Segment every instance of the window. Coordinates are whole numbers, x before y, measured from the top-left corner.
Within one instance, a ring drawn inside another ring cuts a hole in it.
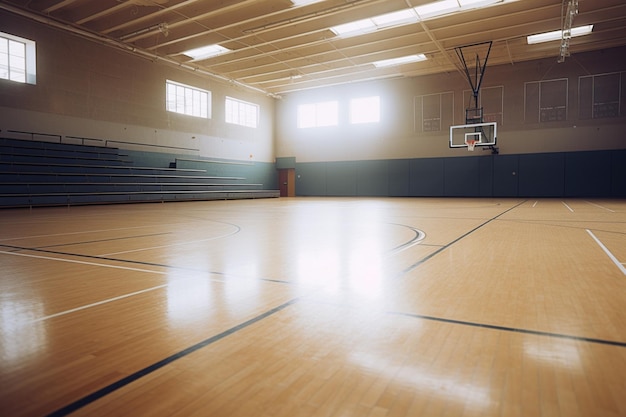
[[[230,97],[226,97],[225,106],[225,119],[226,123],[229,123],[254,128],[258,127],[259,113],[259,106],[255,104],[236,99]]]
[[[579,78],[579,119],[588,119],[611,118],[615,117],[626,116],[626,72],[616,72],[611,73],[583,76]]]
[[[567,120],[568,86],[568,79],[560,79],[546,80],[535,82],[529,82],[525,83],[525,109],[524,118],[526,123],[541,123]]]
[[[22,83],[36,84],[36,63],[35,42],[5,33],[0,32],[0,79],[4,79]]]
[[[350,123],[354,124],[369,123],[376,123],[380,121],[380,100],[379,96],[352,99],[350,102]]]
[[[417,132],[438,132],[446,129],[453,124],[454,96],[454,92],[445,92],[418,96],[414,97],[414,130]]]
[[[210,118],[211,110],[210,106],[211,92],[182,84],[168,80],[166,82],[166,105],[167,111],[203,118]]]
[[[338,101],[329,101],[327,102],[323,102],[308,104],[303,104],[298,106],[297,124],[299,128],[306,128],[330,126],[334,126],[338,125]]]

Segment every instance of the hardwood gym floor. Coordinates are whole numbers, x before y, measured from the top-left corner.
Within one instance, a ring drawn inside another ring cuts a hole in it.
[[[362,198],[284,198],[276,199],[0,210],[0,416],[223,416],[227,417],[376,416],[625,416],[626,408],[626,200]]]

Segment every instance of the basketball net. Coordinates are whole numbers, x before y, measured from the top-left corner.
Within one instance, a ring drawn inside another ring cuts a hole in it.
[[[468,151],[474,151],[475,146],[476,142],[475,140],[469,140],[465,143],[467,143]]]

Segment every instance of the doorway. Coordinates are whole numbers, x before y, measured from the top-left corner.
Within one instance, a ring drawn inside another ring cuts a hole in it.
[[[285,169],[279,169],[279,183],[280,197],[295,197],[295,168],[289,168]]]

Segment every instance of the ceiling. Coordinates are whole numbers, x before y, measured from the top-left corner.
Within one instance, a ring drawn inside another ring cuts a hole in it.
[[[489,41],[493,41],[488,66],[548,57],[559,58],[561,41],[528,45],[525,36],[562,29],[568,0],[509,0],[490,6],[384,28],[357,36],[337,36],[330,27],[427,4],[434,0],[324,0],[298,6],[287,0],[0,0],[0,7],[60,28],[145,56],[159,59],[274,95],[305,89],[376,79],[413,76],[462,70],[455,48],[475,44],[481,45],[466,50],[468,57],[484,53]],[[570,39],[570,54],[626,45],[626,0],[579,0],[572,26],[594,24],[593,34]],[[182,52],[210,44],[218,44],[231,50],[211,58],[194,60]],[[413,54],[425,54],[425,61],[384,68],[376,68],[371,62]]]

